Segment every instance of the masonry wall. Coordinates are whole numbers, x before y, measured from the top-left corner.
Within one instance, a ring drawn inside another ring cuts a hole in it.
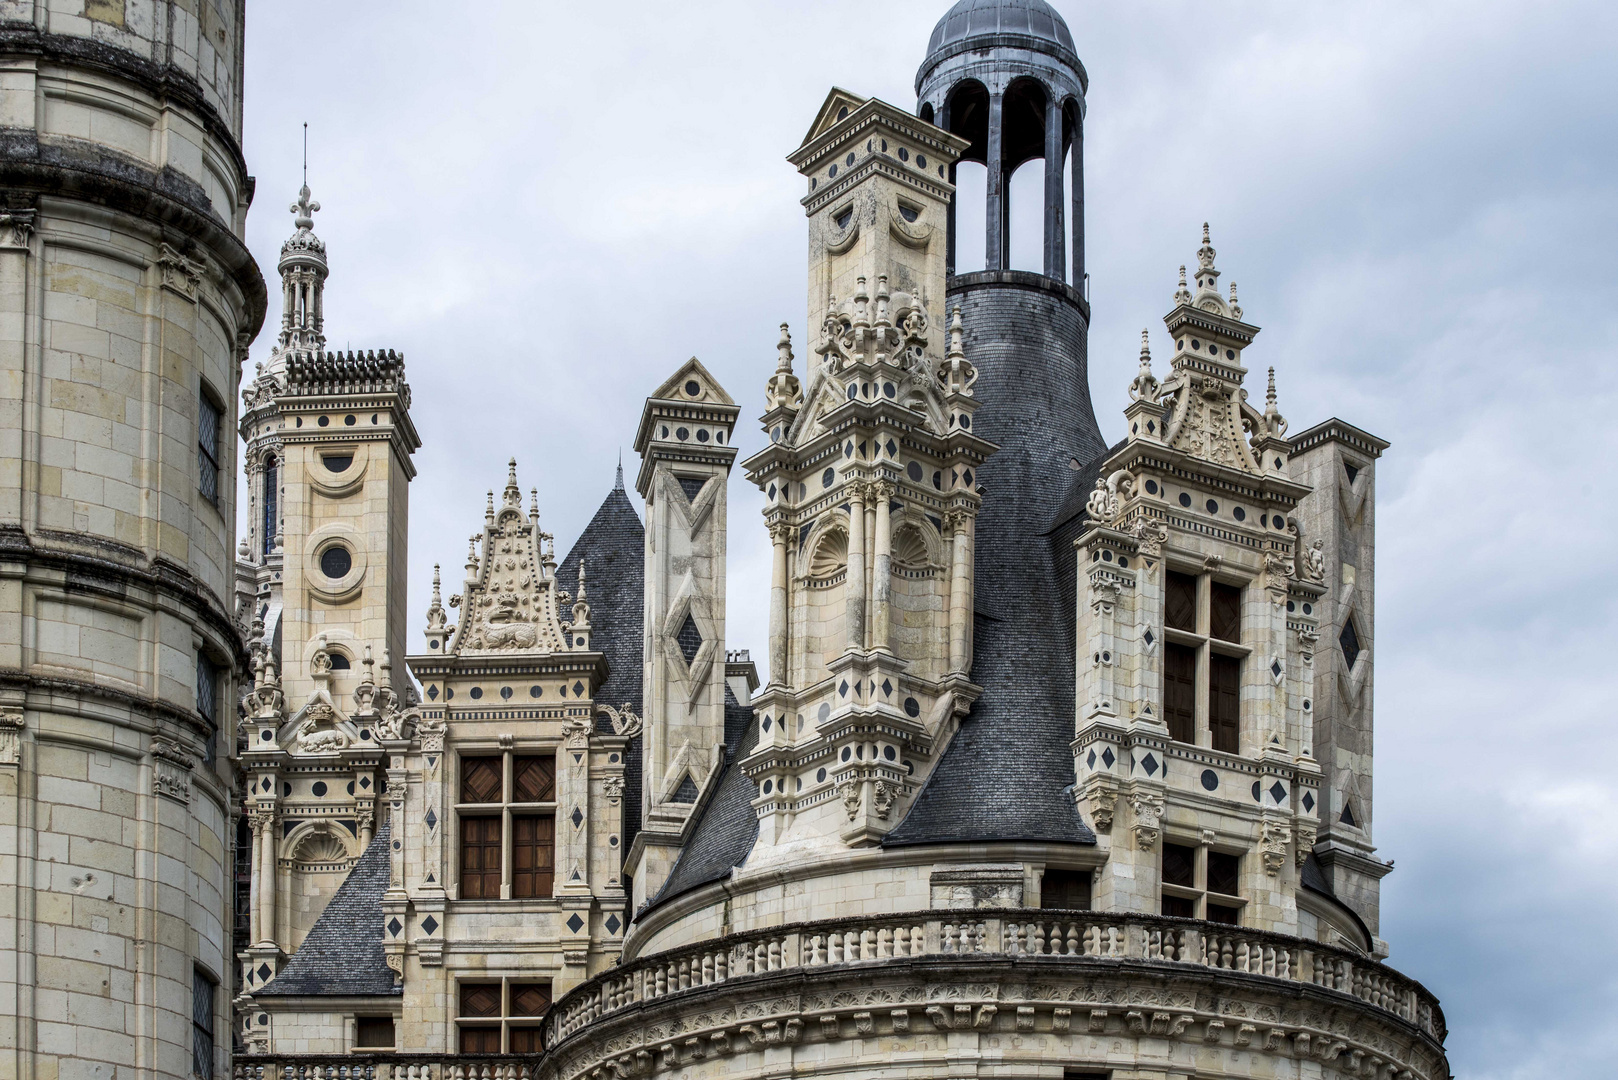
[[[234,742],[234,677],[245,657],[230,611],[234,538],[234,411],[240,362],[264,315],[264,284],[239,236],[252,188],[238,147],[241,5],[170,3],[34,3],[0,2],[0,1075],[31,1078],[115,1075],[189,1076],[193,1068],[193,984],[212,989],[214,1068],[226,1065],[231,798],[227,755]],[[216,495],[202,493],[198,442],[205,400],[219,411]],[[199,658],[214,672],[211,702],[198,702]]]

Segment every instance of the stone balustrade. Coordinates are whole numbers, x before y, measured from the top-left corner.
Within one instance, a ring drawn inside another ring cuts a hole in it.
[[[483,1055],[461,1054],[445,1055],[383,1052],[363,1053],[344,1055],[243,1055],[234,1059],[233,1080],[531,1080],[538,1075],[538,1055]]]
[[[933,912],[804,923],[734,935],[725,939],[642,957],[579,986],[555,1003],[546,1020],[546,1046],[555,1047],[591,1024],[626,1009],[680,993],[757,975],[842,964],[877,964],[906,959],[1046,961],[1085,963],[1138,962],[1189,965],[1314,986],[1348,995],[1395,1016],[1442,1044],[1447,1029],[1437,999],[1418,983],[1361,954],[1285,935],[1193,920],[1125,913],[1015,909]]]

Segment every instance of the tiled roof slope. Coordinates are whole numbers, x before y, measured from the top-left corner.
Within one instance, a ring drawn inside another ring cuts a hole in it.
[[[697,821],[666,883],[652,903],[658,903],[712,881],[723,879],[748,855],[758,835],[758,820],[750,801],[758,796],[756,786],[734,762],[749,753],[758,739],[758,723],[750,707],[737,702],[727,685],[725,693],[725,760],[716,788],[707,805],[696,808]]]
[[[1074,734],[1073,568],[1072,525],[1052,532],[1052,509],[1063,505],[1077,482],[1073,462],[1098,467],[1105,450],[1089,400],[1084,326],[1080,309],[1031,274],[994,273],[953,280],[949,300],[963,307],[966,351],[977,367],[975,431],[1001,447],[978,471],[985,494],[975,529],[974,657],[971,678],[984,689],[907,814],[883,842],[887,846],[960,841],[1030,840],[1093,844],[1096,838],[1077,813],[1070,789],[1075,782],[1070,745]]]
[[[642,715],[642,638],[644,591],[644,532],[642,522],[624,488],[620,478],[558,568],[557,575],[565,590],[576,591],[579,561],[585,560],[587,595],[591,608],[591,647],[606,654],[609,674],[594,700],[617,708],[627,701],[637,715]],[[624,838],[619,850],[627,852],[640,828],[642,736],[636,736],[627,748],[625,765]],[[597,726],[610,732],[610,722],[602,717]]]
[[[254,996],[340,996],[394,995],[402,993],[385,961],[383,946],[384,932],[381,900],[388,886],[390,873],[389,824],[384,824],[377,832],[302,943],[279,974]]]

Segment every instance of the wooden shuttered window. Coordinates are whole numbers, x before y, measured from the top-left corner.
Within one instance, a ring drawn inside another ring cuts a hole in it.
[[[1164,721],[1168,727],[1171,739],[1187,743],[1195,742],[1196,649],[1189,646],[1166,643],[1164,651]]]
[[[1088,910],[1092,903],[1092,872],[1087,870],[1046,870],[1042,876],[1041,887],[1041,909]]]
[[[501,801],[502,777],[502,759],[498,756],[485,757],[466,757],[461,759],[462,775],[460,801],[464,803],[497,803]]]
[[[1241,638],[1241,611],[1243,591],[1240,587],[1213,582],[1210,591],[1210,636],[1230,642],[1239,642]]]
[[[513,764],[513,802],[524,803],[554,801],[555,758],[551,756],[517,756]]]
[[[1218,654],[1210,654],[1208,714],[1211,732],[1212,749],[1230,753],[1239,753],[1239,702],[1241,663],[1239,659]]]
[[[1170,571],[1166,575],[1165,608],[1165,623],[1168,627],[1193,633],[1197,631],[1196,616],[1197,579],[1193,576]]]
[[[512,897],[517,898],[546,897],[552,895],[554,883],[554,817],[547,815],[514,815],[513,820],[513,840]]]
[[[493,816],[478,817],[462,816],[461,821],[461,853],[460,894],[463,899],[498,899],[500,895],[501,873],[501,818]]]

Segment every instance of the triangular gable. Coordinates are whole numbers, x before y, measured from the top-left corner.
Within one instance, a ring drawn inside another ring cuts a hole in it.
[[[869,100],[837,87],[833,87],[803,140],[801,145],[805,145],[819,137],[826,131],[854,112]]]
[[[735,404],[734,400],[724,391],[718,382],[696,357],[692,357],[650,396],[654,399],[710,403],[730,406]],[[699,388],[696,394],[690,393],[687,384],[693,381],[697,382]]]

